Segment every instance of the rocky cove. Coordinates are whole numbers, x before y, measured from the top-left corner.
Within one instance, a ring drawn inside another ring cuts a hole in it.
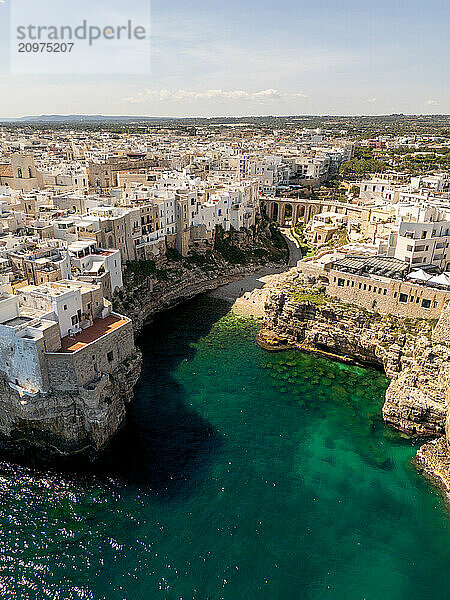
[[[447,313],[439,322],[383,316],[327,296],[320,281],[294,268],[273,277],[269,284],[238,299],[236,306],[263,316],[263,327],[257,337],[259,345],[270,351],[294,348],[317,353],[342,361],[372,365],[384,371],[390,380],[382,412],[386,424],[409,435],[434,438],[419,449],[415,464],[450,493],[450,461],[445,429],[450,436],[448,409],[448,380],[450,373],[450,345]],[[136,348],[134,353],[111,372],[77,389],[60,390],[25,398],[3,380],[0,395],[1,410],[0,426],[3,440],[8,446],[37,449],[42,453],[67,457],[85,455],[96,458],[126,422],[127,406],[133,396],[133,389],[140,375],[142,359],[140,351]],[[216,251],[184,257],[173,251],[155,261],[143,261],[126,265],[124,289],[114,297],[114,311],[131,319],[134,335],[138,339],[145,324],[157,317],[164,320],[164,311],[193,297],[243,279],[263,267],[269,272],[267,260],[279,261],[285,258],[285,248],[267,227],[255,236],[245,236],[239,240],[229,240],[224,252]]]
[[[237,280],[273,261],[283,262],[287,256],[286,246],[278,232],[266,223],[250,232],[221,234],[215,248],[202,253],[192,253],[185,258],[172,247],[155,261],[134,261],[126,266],[124,275],[125,287],[113,298],[113,309],[116,321],[124,314],[123,333],[113,331],[113,336],[102,336],[95,342],[96,350],[83,343],[78,346],[73,342],[77,352],[70,354],[47,352],[44,343],[41,348],[40,360],[47,382],[45,390],[25,390],[13,383],[2,373],[0,379],[0,439],[4,452],[15,455],[19,454],[39,460],[49,458],[97,458],[125,423],[128,405],[133,397],[133,391],[141,372],[142,356],[133,339],[141,333],[143,326],[164,310],[200,294]]]
[[[416,466],[450,494],[450,422],[448,404],[448,384],[450,373],[450,346],[446,336],[448,315],[444,313],[439,322],[383,316],[327,296],[321,283],[313,277],[304,275],[295,268],[276,279],[276,284],[268,284],[263,291],[264,303],[264,325],[258,335],[258,343],[267,350],[272,351],[294,348],[309,352],[315,352],[342,361],[374,365],[383,370],[390,380],[382,410],[383,417],[388,425],[408,435],[434,438],[419,449],[416,459]]]
[[[132,261],[126,266],[124,274],[124,288],[115,296],[113,308],[132,319],[135,333],[139,335],[145,323],[149,322],[160,312],[203,293],[211,291],[256,272],[262,268],[270,271],[271,267],[278,267],[283,270],[289,254],[286,242],[277,229],[265,222],[261,222],[253,231],[233,232],[220,236],[220,244],[217,238],[213,249],[205,252],[192,252],[185,258],[172,248],[164,255],[149,261]]]

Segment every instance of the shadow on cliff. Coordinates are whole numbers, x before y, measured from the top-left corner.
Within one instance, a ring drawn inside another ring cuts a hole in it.
[[[137,343],[143,353],[143,364],[141,376],[135,389],[135,397],[129,407],[127,423],[98,460],[90,466],[89,470],[99,476],[112,477],[127,485],[135,485],[162,497],[171,497],[189,493],[209,470],[215,454],[220,447],[222,440],[216,429],[190,407],[184,388],[176,381],[173,375],[180,363],[192,359],[196,352],[193,345],[209,333],[214,323],[230,310],[229,304],[202,296],[176,308],[159,314],[153,323],[145,327]]]
[[[126,424],[96,460],[85,456],[63,458],[0,440],[1,456],[0,469],[17,464],[31,469],[37,474],[53,472],[70,479],[81,479],[86,485],[102,483],[120,487],[136,487],[162,500],[182,498],[194,491],[210,469],[215,455],[223,441],[215,428],[190,407],[186,392],[173,376],[180,362],[192,360],[196,352],[194,344],[209,333],[213,325],[230,310],[230,304],[204,296],[200,296],[180,306],[158,314],[153,322],[145,327],[137,343],[144,355],[141,376],[136,386],[134,397],[129,404]]]

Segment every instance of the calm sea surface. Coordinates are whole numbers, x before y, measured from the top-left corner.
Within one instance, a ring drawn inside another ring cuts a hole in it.
[[[210,600],[426,600],[450,598],[450,519],[439,494],[409,464],[417,445],[386,428],[379,416],[388,380],[376,371],[337,363],[293,351],[270,355],[255,345],[256,322],[231,316],[225,303],[211,298],[200,298],[159,317],[159,322],[147,328],[140,341],[145,361],[128,425],[99,465],[82,474],[38,470],[3,461],[0,465],[0,599]]]

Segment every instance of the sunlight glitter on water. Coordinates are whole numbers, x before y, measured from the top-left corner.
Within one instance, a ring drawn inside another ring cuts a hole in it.
[[[387,379],[380,373],[294,352],[267,354],[255,344],[256,322],[229,315],[226,303],[202,297],[164,315],[160,322],[147,328],[140,342],[144,355],[144,366],[127,426],[100,463],[87,473],[62,474],[37,470],[5,462],[0,465],[0,575],[2,599],[173,600],[311,599],[354,600],[417,600],[445,596],[450,586],[449,520],[440,496],[409,464],[417,445],[384,427],[380,412]]]

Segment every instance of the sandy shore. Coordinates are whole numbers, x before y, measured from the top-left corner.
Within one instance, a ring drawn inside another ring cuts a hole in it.
[[[233,310],[239,315],[262,317],[264,314],[264,305],[270,289],[277,279],[283,277],[287,269],[286,267],[272,266],[274,267],[264,267],[255,273],[247,275],[241,279],[221,287],[211,292],[211,296],[229,301],[233,306]]]
[[[301,259],[301,251],[295,239],[293,238],[288,229],[282,229],[282,234],[285,238],[289,248],[290,259],[289,264],[285,266],[273,265],[267,265],[254,273],[245,275],[243,278],[223,286],[211,292],[210,295],[214,297],[230,301],[233,305],[233,310],[240,315],[262,317],[264,316],[264,306],[269,290],[275,284],[277,279],[282,278],[287,271],[297,264],[297,261]]]

